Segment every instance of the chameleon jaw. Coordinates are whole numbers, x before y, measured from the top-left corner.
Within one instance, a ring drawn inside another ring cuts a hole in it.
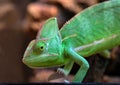
[[[39,68],[40,67],[41,68],[46,67],[59,66],[60,66],[62,62],[61,61],[59,58],[59,55],[54,53],[52,54],[43,54],[39,56],[35,57],[36,56],[30,56],[24,57],[22,61],[23,61],[23,63],[32,68]],[[55,63],[56,60],[58,63]]]

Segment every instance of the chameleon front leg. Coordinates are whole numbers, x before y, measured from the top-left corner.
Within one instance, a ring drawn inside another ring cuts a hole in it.
[[[75,61],[69,60],[67,64],[65,64],[64,68],[58,68],[57,72],[61,75],[61,73],[64,77],[67,77],[68,76],[73,66],[74,62]],[[68,82],[70,81],[66,80],[66,78],[65,78],[64,82],[66,83],[70,83]]]
[[[79,65],[80,65],[80,68],[76,74],[73,80],[73,82],[82,82],[89,68],[89,64],[86,59],[78,54],[71,48],[69,49],[68,50],[68,54],[73,61]]]
[[[56,73],[51,74],[48,79],[49,81],[52,80],[57,79],[63,77],[67,77],[65,76],[69,75],[70,72],[73,66],[74,62],[71,60],[70,60],[65,64],[64,68],[58,68]]]
[[[64,68],[58,68],[57,72],[58,70],[58,73],[61,73],[66,76],[69,75],[70,72],[73,66],[74,62],[71,60],[70,60],[65,64]]]

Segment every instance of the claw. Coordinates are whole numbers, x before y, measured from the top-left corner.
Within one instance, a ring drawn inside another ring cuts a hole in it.
[[[60,68],[58,68],[57,71],[58,74],[62,75],[67,76],[65,73],[64,69]]]

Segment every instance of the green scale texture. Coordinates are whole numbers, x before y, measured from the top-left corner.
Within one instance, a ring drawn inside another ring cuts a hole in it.
[[[77,48],[76,52],[77,51],[83,56],[88,56],[97,52],[101,50],[103,50],[108,49],[120,44],[120,18],[118,17],[120,14],[120,0],[114,0],[110,2],[101,3],[100,5],[95,5],[94,7],[90,7],[84,11],[78,14],[68,22],[64,25],[60,31],[63,40],[63,44],[67,45],[69,44],[74,48],[76,48],[82,46],[91,44],[95,42],[96,41],[100,42],[89,46],[87,46],[83,51],[82,47],[78,50]],[[103,39],[104,37],[104,40],[100,40]]]

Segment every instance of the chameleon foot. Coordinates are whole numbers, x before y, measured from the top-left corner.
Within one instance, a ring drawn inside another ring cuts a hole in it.
[[[48,79],[48,81],[56,79],[63,78],[65,76],[61,74],[60,74],[56,72],[56,73],[51,74]]]
[[[54,73],[49,76],[48,81],[61,78],[66,77],[66,75],[64,69],[60,68],[58,68],[56,73]],[[66,79],[66,81],[67,81],[67,80]]]
[[[61,68],[58,68],[57,71],[58,74],[63,75],[64,75],[64,77],[68,75],[66,73],[65,75],[65,70]]]

